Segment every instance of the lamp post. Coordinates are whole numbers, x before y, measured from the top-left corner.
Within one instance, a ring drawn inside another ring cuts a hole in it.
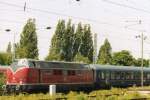
[[[16,51],[15,53],[16,50],[15,45],[16,35],[14,31],[13,38],[13,47],[12,58],[12,62],[15,60],[16,56]],[[47,27],[43,29],[49,30],[53,27],[47,26],[49,27]],[[10,32],[12,30],[10,29],[5,29],[6,32]],[[38,30],[40,29],[35,29]]]
[[[12,63],[15,59],[15,36],[16,34],[14,32],[13,37],[13,48],[12,59]],[[4,31],[9,32],[11,31],[11,29],[7,29]]]

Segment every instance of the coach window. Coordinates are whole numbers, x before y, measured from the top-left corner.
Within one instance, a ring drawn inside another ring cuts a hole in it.
[[[105,75],[104,72],[101,72],[101,79],[105,79]]]
[[[121,77],[120,75],[121,79],[123,79],[124,81],[125,77],[125,72],[121,72]]]
[[[131,72],[131,79],[134,79],[134,74],[135,73]]]
[[[126,72],[126,79],[129,80],[131,76],[131,73],[130,72]]]
[[[144,73],[144,80],[148,79],[147,78],[147,73]]]
[[[150,81],[150,73],[147,73],[147,79],[149,79]]]
[[[116,72],[115,75],[116,79],[120,79],[120,72]]]
[[[136,79],[140,79],[140,75],[142,75],[138,72],[135,72],[134,76],[135,74],[134,78]]]
[[[113,72],[111,72],[111,78],[112,80],[115,79],[115,73]]]
[[[62,70],[53,70],[53,74],[56,75],[62,75]]]

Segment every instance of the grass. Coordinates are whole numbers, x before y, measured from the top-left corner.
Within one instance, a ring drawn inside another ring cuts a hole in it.
[[[149,98],[150,100],[150,96],[149,95],[145,95],[139,94],[136,90],[138,89],[141,87],[134,87],[125,89],[117,88],[113,88],[110,90],[101,90],[93,91],[88,94],[81,92],[75,92],[71,91],[67,94],[57,93],[56,95],[52,96],[51,96],[48,94],[41,94],[43,93],[35,94],[26,94],[12,95],[4,96],[0,96],[0,100],[66,100],[64,99],[71,100],[94,100],[92,99],[97,100],[127,100],[143,98]],[[129,92],[127,91],[132,89],[133,89],[136,91],[134,92]],[[144,87],[145,89],[150,88],[150,87]],[[58,99],[59,98],[61,99]]]

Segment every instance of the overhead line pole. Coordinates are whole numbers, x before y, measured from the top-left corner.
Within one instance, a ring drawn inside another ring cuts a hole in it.
[[[147,38],[143,35],[143,31],[139,31],[142,32],[141,35],[136,36],[136,38],[140,38],[141,40],[141,87],[143,87],[144,80],[143,76],[144,78],[143,67],[143,52],[144,44],[143,46],[144,40]],[[139,19],[138,24],[141,24],[142,21],[140,20]],[[134,25],[136,25],[135,23]],[[127,27],[127,26],[126,25],[126,27]]]
[[[141,85],[143,88],[143,40],[144,40],[143,36],[143,32],[142,31],[141,38],[141,59],[142,57],[141,62]]]
[[[145,37],[144,36],[142,31],[141,35],[135,37],[137,38],[141,38],[141,87],[143,87],[144,80],[143,77],[144,76],[143,69],[143,64],[144,66],[143,61],[143,50],[144,46],[143,43],[144,45],[144,40],[147,38]]]

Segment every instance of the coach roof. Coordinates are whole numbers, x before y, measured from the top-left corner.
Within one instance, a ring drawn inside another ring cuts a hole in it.
[[[141,71],[142,68],[141,67],[131,66],[122,66],[108,65],[104,65],[94,64],[90,64],[90,67],[96,70],[110,70],[123,71]],[[143,67],[143,70],[146,71],[150,71],[150,68],[147,68]]]

